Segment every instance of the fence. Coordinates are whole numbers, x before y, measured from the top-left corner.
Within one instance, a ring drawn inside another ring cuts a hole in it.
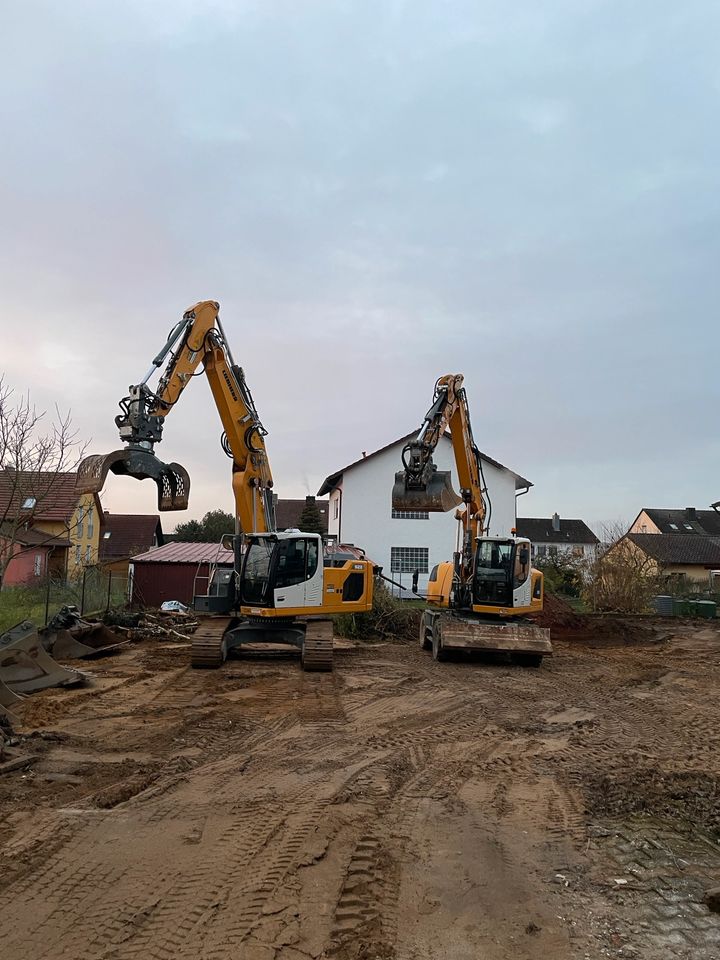
[[[111,608],[128,606],[128,575],[95,567],[86,567],[81,577],[71,581],[49,578],[39,585],[31,587],[8,587],[0,591],[0,633],[27,618],[39,626],[43,626],[65,605],[74,605],[85,615],[103,613]]]

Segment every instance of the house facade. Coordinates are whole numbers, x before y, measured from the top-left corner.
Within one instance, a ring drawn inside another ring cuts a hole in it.
[[[23,473],[7,468],[0,470],[0,521],[7,543],[14,544],[21,532],[32,531],[40,536],[36,546],[43,541],[53,541],[52,572],[54,576],[77,577],[82,573],[83,568],[98,562],[102,510],[97,494],[77,494],[76,485],[77,474],[73,472],[57,473]]]
[[[318,496],[329,496],[328,535],[339,542],[353,544],[363,549],[370,560],[383,567],[384,574],[406,587],[411,587],[413,572],[418,570],[418,592],[425,593],[430,572],[437,563],[451,559],[456,546],[458,524],[452,510],[446,513],[408,512],[392,511],[391,496],[396,471],[402,469],[401,450],[414,433],[369,454],[328,476],[318,492]],[[493,536],[508,536],[516,525],[516,495],[530,487],[531,483],[485,454],[480,454],[490,502],[489,533]],[[450,470],[454,490],[459,489],[451,440],[447,434],[439,440],[433,459],[439,470]]]
[[[70,540],[50,537],[46,534],[30,529],[6,531],[7,536],[3,538],[3,531],[0,527],[0,551],[7,563],[0,582],[0,587],[39,585],[48,576],[59,579],[64,578]]]
[[[532,559],[541,561],[549,557],[561,555],[579,560],[593,558],[601,542],[582,519],[563,519],[556,513],[550,518],[517,518],[517,535],[529,538],[532,545]]]
[[[720,513],[713,509],[705,510],[691,507],[673,509],[645,508],[641,510],[621,543],[629,544],[652,562],[655,572],[678,579],[685,578],[701,585],[716,586],[720,579]]]

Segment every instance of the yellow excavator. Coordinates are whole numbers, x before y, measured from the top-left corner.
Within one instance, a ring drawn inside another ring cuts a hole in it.
[[[396,473],[392,496],[392,508],[401,511],[446,512],[457,507],[458,541],[453,561],[442,562],[431,570],[427,592],[429,607],[422,614],[419,639],[422,649],[431,649],[435,660],[442,661],[452,649],[509,653],[514,661],[526,666],[540,666],[543,657],[552,653],[549,630],[538,627],[526,618],[543,610],[543,575],[531,566],[531,541],[518,536],[496,537],[487,536],[488,498],[480,454],[473,438],[468,403],[462,374],[445,375],[436,382],[433,402],[416,437],[402,449],[403,469]],[[438,470],[432,458],[439,441],[449,428],[461,492],[460,497],[453,491],[450,472]]]
[[[273,481],[265,445],[265,433],[242,369],[234,361],[219,316],[219,303],[205,300],[188,309],[173,329],[144,377],[120,403],[122,413],[115,418],[124,447],[109,454],[88,456],[79,466],[77,486],[80,492],[100,492],[109,473],[141,479],[152,478],[158,486],[158,507],[161,511],[187,509],[191,484],[187,471],[177,463],[163,463],[153,449],[162,438],[164,420],[176,405],[192,377],[205,372],[223,427],[221,446],[232,462],[232,484],[235,502],[236,528],[232,537],[235,560],[233,569],[215,569],[207,594],[194,599],[194,609],[201,614],[201,625],[193,637],[191,657],[193,667],[219,667],[232,649],[260,642],[299,647],[304,670],[332,670],[332,614],[366,612],[373,604],[374,568],[360,551],[339,549],[325,557],[321,535],[297,530],[276,531],[273,491]],[[148,384],[152,374],[166,363],[155,391]]]

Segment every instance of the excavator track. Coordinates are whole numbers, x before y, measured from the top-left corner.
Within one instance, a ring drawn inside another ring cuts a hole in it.
[[[301,661],[303,670],[308,671],[333,671],[333,626],[332,621],[311,620],[307,622],[306,632],[303,644]]]
[[[231,621],[230,617],[205,617],[201,619],[200,624],[192,639],[191,650],[191,667],[196,668],[215,669],[220,667],[225,661],[227,654],[226,644],[224,635]]]

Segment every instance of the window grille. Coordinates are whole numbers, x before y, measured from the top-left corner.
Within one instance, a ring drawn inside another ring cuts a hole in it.
[[[422,574],[427,574],[429,567],[429,548],[425,547],[391,547],[391,572],[398,573],[412,573],[417,571]]]
[[[429,519],[429,512],[425,511],[399,510],[392,509],[392,519],[418,519],[425,520]]]

